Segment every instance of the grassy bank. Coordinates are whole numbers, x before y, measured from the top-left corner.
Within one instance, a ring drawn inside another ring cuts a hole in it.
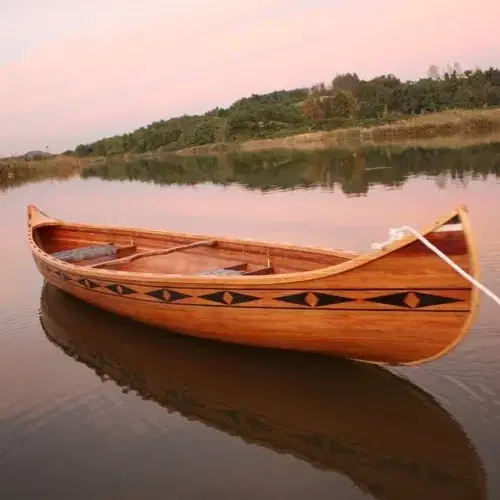
[[[0,158],[0,191],[32,182],[37,182],[46,179],[67,179],[82,171],[85,168],[99,163],[97,158],[88,159],[62,155],[55,155],[49,157],[37,160],[26,160],[20,157],[4,158]]]
[[[444,145],[448,143],[452,145],[487,142],[491,140],[500,140],[500,108],[489,108],[470,110],[456,110],[420,115],[397,121],[393,123],[368,127],[354,127],[338,129],[331,131],[320,131],[294,135],[286,137],[227,143],[217,143],[181,149],[173,153],[183,155],[201,155],[243,151],[255,151],[271,149],[319,149],[337,147],[345,147],[349,148],[373,145],[396,144],[424,144],[429,142],[434,146],[439,143]],[[154,151],[148,155],[155,155]]]
[[[82,168],[88,165],[90,161],[95,161],[95,159],[81,158],[68,155],[54,155],[45,158],[29,160],[22,157],[16,157],[0,158],[0,170],[11,169],[28,169],[47,170],[53,168],[65,168],[77,170]]]

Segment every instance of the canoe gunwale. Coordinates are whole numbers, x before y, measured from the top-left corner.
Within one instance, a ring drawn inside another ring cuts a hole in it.
[[[62,271],[67,271],[79,276],[106,280],[113,276],[125,283],[140,283],[145,285],[163,283],[199,285],[251,286],[295,283],[300,283],[334,276],[360,267],[409,245],[418,240],[412,235],[408,235],[387,245],[384,249],[359,253],[338,251],[325,248],[259,241],[249,239],[221,237],[198,234],[178,233],[160,230],[121,227],[68,222],[53,218],[32,205],[28,206],[28,238],[32,252],[40,259]],[[189,275],[162,273],[150,273],[87,267],[64,262],[52,256],[43,250],[34,239],[35,230],[45,226],[61,226],[92,231],[128,234],[133,233],[155,236],[177,236],[181,238],[205,239],[209,238],[222,242],[237,243],[250,246],[267,247],[301,250],[322,255],[342,256],[350,259],[346,261],[314,270],[255,276],[229,276]],[[470,223],[466,207],[460,206],[435,221],[421,232],[424,236],[434,231],[457,215],[461,217],[464,233],[468,243],[468,250],[474,262],[472,274],[477,279],[478,265],[474,247],[471,243]]]

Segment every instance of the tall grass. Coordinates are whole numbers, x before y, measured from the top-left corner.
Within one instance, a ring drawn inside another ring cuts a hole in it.
[[[41,170],[58,168],[75,169],[82,168],[88,164],[88,160],[84,158],[80,158],[71,156],[59,155],[55,155],[44,158],[35,160],[30,160],[20,157],[0,158],[0,168],[5,169],[34,169]]]
[[[442,112],[419,115],[387,124],[368,127],[354,127],[338,129],[331,131],[312,132],[279,138],[246,141],[241,143],[225,144],[214,144],[189,148],[177,151],[177,154],[187,155],[208,154],[218,154],[223,152],[246,151],[254,151],[279,148],[314,149],[339,146],[345,147],[362,145],[405,142],[409,140],[423,140],[452,137],[456,135],[455,140],[462,140],[467,143],[475,136],[492,134],[500,131],[500,108],[486,108],[471,110],[453,110]]]

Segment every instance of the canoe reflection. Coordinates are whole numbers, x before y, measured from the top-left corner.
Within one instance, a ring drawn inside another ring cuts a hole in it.
[[[134,390],[143,398],[153,400],[169,410],[280,453],[289,453],[317,467],[346,475],[361,489],[380,499],[427,499],[431,498],[476,499],[485,498],[485,477],[479,457],[462,428],[432,397],[408,381],[382,368],[316,355],[243,347],[170,334],[100,310],[68,295],[49,284],[44,284],[41,300],[41,322],[47,337],[72,357],[88,366],[104,379],[111,379],[125,390]]]

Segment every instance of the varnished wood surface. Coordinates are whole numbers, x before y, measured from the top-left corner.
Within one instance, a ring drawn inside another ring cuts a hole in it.
[[[418,500],[427,499],[480,500],[486,498],[485,477],[479,457],[458,423],[430,396],[408,381],[378,367],[334,359],[325,356],[247,348],[199,340],[171,334],[107,313],[77,300],[48,284],[43,287],[41,303],[41,322],[48,337],[68,354],[91,368],[103,378],[110,378],[125,390],[136,390],[144,399],[151,399],[169,410],[277,452],[291,454],[317,467],[346,475],[360,488],[377,498],[388,500]],[[234,336],[245,330],[243,324]]]
[[[166,255],[158,255],[101,269],[92,267],[92,263],[67,264],[50,256],[53,252],[101,243],[121,245],[134,244],[138,255],[148,252],[161,253],[183,245],[196,245],[209,237],[155,231],[99,227],[59,222],[31,207],[29,211],[29,239],[35,261],[41,273],[48,281],[81,299],[105,309],[153,325],[204,338],[277,348],[319,352],[379,363],[414,364],[441,357],[458,344],[470,327],[477,305],[477,293],[466,280],[411,236],[394,243],[384,250],[358,255],[353,253],[214,237],[217,243],[210,248],[200,246]],[[461,207],[433,223],[424,234],[463,269],[477,277],[477,260],[467,212]],[[204,276],[195,274],[216,268],[238,266],[246,266],[247,276]],[[464,230],[446,230],[450,225],[462,224]],[[246,332],[235,334],[244,324]]]
[[[202,246],[213,246],[216,242],[213,240],[208,240],[206,241],[200,241],[159,250],[152,250],[135,254],[125,257],[111,260],[107,262],[103,262],[99,264],[94,264],[90,267],[97,268],[112,265],[121,265],[130,263],[140,259],[159,256],[187,250]]]

